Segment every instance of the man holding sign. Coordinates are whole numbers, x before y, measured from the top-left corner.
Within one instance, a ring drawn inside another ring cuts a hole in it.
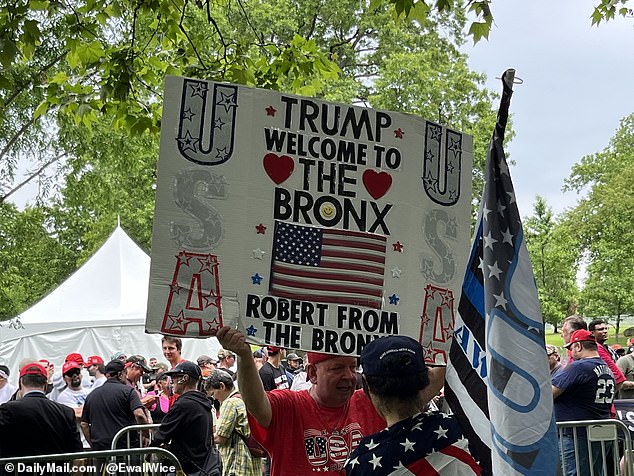
[[[253,433],[272,456],[272,476],[323,473],[342,476],[345,460],[363,437],[386,426],[362,391],[356,391],[356,358],[368,342],[385,335],[407,335],[422,343],[426,365],[445,365],[453,336],[455,310],[469,248],[473,140],[467,135],[413,115],[327,102],[278,92],[188,78],[166,77],[146,331],[174,336],[204,337],[217,335],[224,349],[237,353],[240,390],[253,421]],[[281,389],[265,393],[246,339],[253,344],[308,351],[310,390],[297,392]],[[444,367],[433,371],[427,401],[441,388],[444,378]]]
[[[244,334],[237,330],[228,327],[224,327],[216,334],[223,348],[232,350],[238,357],[238,381],[241,394],[249,412],[252,433],[271,455],[271,476],[287,476],[301,474],[310,474],[315,471],[331,475],[344,475],[343,466],[348,456],[364,436],[381,431],[385,426],[385,422],[375,411],[368,397],[360,390],[356,390],[356,357],[313,353],[309,353],[308,377],[313,384],[310,390],[296,392],[286,389],[265,393]],[[439,368],[430,372],[432,383],[422,399],[428,401],[443,383],[443,369]]]

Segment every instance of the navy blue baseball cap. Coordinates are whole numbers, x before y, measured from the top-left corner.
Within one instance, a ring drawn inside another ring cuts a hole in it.
[[[188,361],[183,361],[178,364],[171,370],[164,373],[164,375],[172,376],[173,375],[183,374],[188,375],[193,378],[197,379],[201,378],[202,374],[200,367],[196,364],[192,362]]]
[[[364,374],[372,376],[395,375],[410,375],[423,372],[426,367],[424,362],[422,345],[411,337],[395,335],[378,338],[370,342],[364,347],[360,357],[360,361]],[[393,363],[394,357],[398,359],[398,366]],[[387,365],[387,361],[392,361],[391,365]],[[411,358],[398,358],[407,356]]]

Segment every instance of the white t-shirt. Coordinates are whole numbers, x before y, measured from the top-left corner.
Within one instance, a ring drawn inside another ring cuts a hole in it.
[[[58,403],[62,404],[74,409],[83,406],[87,396],[90,392],[90,388],[81,387],[77,390],[68,387],[60,393],[57,399]],[[76,424],[81,437],[83,448],[90,448],[90,444],[86,440],[78,420]]]
[[[17,389],[17,387],[7,382],[0,390],[0,404],[2,404],[10,400],[10,399]]]
[[[57,401],[60,394],[67,387],[64,379],[61,373],[55,373],[52,380],[53,388],[51,392],[47,396],[51,401]],[[82,388],[91,389],[92,381],[90,376],[87,376],[87,372],[82,372]]]

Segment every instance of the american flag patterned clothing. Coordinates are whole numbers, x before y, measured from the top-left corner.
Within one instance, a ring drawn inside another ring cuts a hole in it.
[[[363,437],[380,431],[386,424],[373,407],[369,398],[360,390],[356,390],[345,407],[331,408],[318,405],[307,390],[295,391],[285,389],[266,392],[272,409],[272,422],[266,430],[258,424],[250,414],[249,421],[252,433],[256,440],[264,446],[271,456],[271,476],[309,476],[319,474],[323,476],[345,476],[344,465],[349,455]]]
[[[469,452],[467,440],[463,438],[461,427],[453,417],[441,413],[429,414],[420,413],[389,427],[378,433],[363,438],[346,463],[345,467],[347,476],[371,475],[376,476],[433,476],[437,475],[450,476],[466,476],[481,475],[481,470]]]

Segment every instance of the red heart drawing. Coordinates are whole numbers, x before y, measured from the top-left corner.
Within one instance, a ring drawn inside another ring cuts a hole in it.
[[[364,171],[362,178],[363,184],[370,195],[376,200],[384,196],[392,185],[392,177],[386,172],[375,172],[372,168]]]
[[[292,158],[286,155],[279,156],[273,153],[269,153],[264,156],[263,163],[264,168],[268,176],[278,185],[286,180],[292,173],[294,169],[294,162]]]

